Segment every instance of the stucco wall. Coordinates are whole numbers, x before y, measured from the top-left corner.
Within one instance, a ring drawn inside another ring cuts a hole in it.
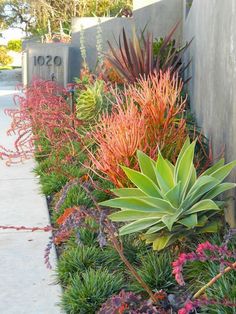
[[[154,34],[154,37],[164,37],[176,23],[182,20],[183,11],[182,0],[138,0],[134,0],[133,7],[134,10],[132,18],[101,18],[101,22],[100,25],[102,30],[103,44],[104,49],[107,49],[107,42],[108,40],[113,43],[118,39],[123,27],[131,34],[132,27],[135,25],[136,29],[141,30],[145,28]],[[88,63],[92,68],[96,64],[97,54],[96,49],[97,19],[95,18],[74,18],[72,21],[72,45],[79,48],[80,46],[80,34],[81,26],[83,24],[85,40],[85,45],[87,49]],[[182,37],[182,25],[180,25],[178,30],[174,36],[181,43]]]
[[[194,36],[194,40],[188,52],[187,59],[193,58],[190,66],[188,75],[192,76],[192,80],[188,83],[188,89],[190,97],[192,110],[195,113],[198,124],[202,127],[205,134],[212,140],[214,156],[217,157],[223,148],[225,148],[225,156],[228,162],[236,158],[236,0],[194,0],[192,6],[184,23],[184,29],[183,34],[185,40],[189,40]],[[236,213],[235,206],[232,201],[231,207],[227,212],[227,218],[232,226],[236,227]],[[234,182],[236,182],[236,171],[234,171],[230,178]]]

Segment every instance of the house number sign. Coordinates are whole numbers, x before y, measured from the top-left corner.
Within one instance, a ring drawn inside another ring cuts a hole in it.
[[[62,58],[60,56],[56,56],[54,57],[50,55],[46,55],[48,56],[34,56],[34,66],[40,65],[38,66],[53,66],[51,65],[57,66],[61,66],[62,64]]]

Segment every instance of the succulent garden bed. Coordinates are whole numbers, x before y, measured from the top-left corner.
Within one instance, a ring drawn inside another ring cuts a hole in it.
[[[234,277],[235,257],[234,232],[224,223],[223,210],[227,204],[217,197],[224,192],[235,187],[234,183],[222,183],[236,164],[232,162],[225,165],[224,160],[213,161],[207,141],[199,132],[190,113],[186,95],[183,91],[184,83],[181,77],[187,65],[182,64],[181,57],[188,45],[178,49],[171,37],[177,26],[166,37],[154,43],[151,35],[135,36],[129,43],[124,32],[117,48],[110,46],[111,52],[98,66],[98,74],[89,72],[85,64],[79,79],[65,90],[54,82],[37,80],[24,89],[24,94],[16,97],[20,109],[6,111],[12,118],[12,130],[20,135],[15,143],[15,151],[2,150],[2,155],[9,163],[34,157],[38,162],[34,172],[40,176],[42,192],[47,197],[53,228],[53,236],[45,252],[46,265],[50,268],[50,247],[55,243],[59,257],[56,273],[58,281],[64,289],[61,305],[67,314],[92,313],[108,314],[137,313],[234,313],[236,300]]]

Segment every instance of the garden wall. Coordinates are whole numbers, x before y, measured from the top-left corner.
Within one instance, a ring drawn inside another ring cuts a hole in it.
[[[98,23],[100,25],[102,32],[102,38],[103,40],[102,45],[106,50],[108,47],[107,42],[108,40],[114,44],[122,30],[123,26],[131,35],[134,24],[138,30],[142,30],[145,28],[153,33],[155,37],[164,37],[176,23],[182,20],[183,11],[182,0],[134,0],[133,5],[133,18],[100,18],[100,24],[96,18],[74,18],[72,21],[72,45],[79,48],[80,44],[81,24],[84,30],[85,46],[87,49],[87,61],[91,68],[95,66],[97,58],[97,48],[96,50]],[[182,25],[180,25],[178,30],[175,35],[175,38],[180,42],[182,39]]]
[[[236,0],[230,0],[224,1],[220,0],[194,0],[191,8],[184,22],[184,40],[189,40],[194,36],[194,40],[188,52],[187,59],[193,58],[190,66],[188,75],[192,76],[191,80],[188,84],[188,91],[190,96],[192,111],[195,113],[198,124],[202,127],[205,134],[212,140],[214,156],[217,157],[220,153],[223,147],[225,147],[225,155],[228,162],[236,158],[236,30]],[[227,218],[232,226],[236,227],[236,213],[235,206],[232,201],[231,207],[227,212]],[[231,176],[232,181],[236,183],[236,171]]]

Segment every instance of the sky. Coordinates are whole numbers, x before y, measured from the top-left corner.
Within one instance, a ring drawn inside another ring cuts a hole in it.
[[[0,45],[3,44],[7,44],[8,41],[14,39],[20,39],[25,36],[24,32],[21,30],[17,28],[9,28],[9,29],[2,31],[1,32],[3,37],[1,38],[0,39]]]

